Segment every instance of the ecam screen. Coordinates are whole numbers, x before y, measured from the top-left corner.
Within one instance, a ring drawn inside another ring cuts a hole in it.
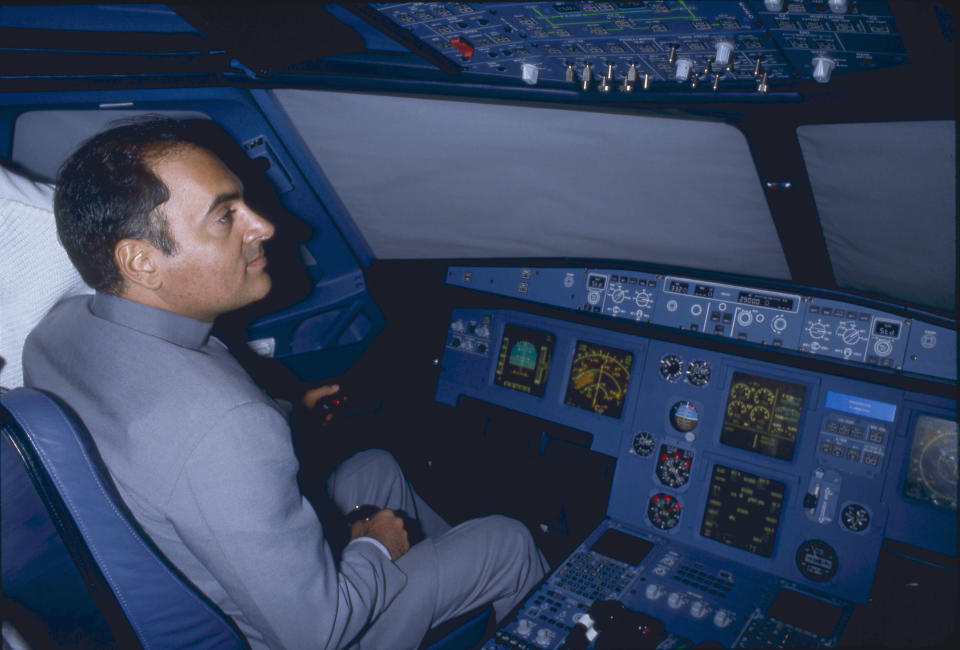
[[[802,416],[806,389],[802,385],[734,371],[726,404],[720,439],[723,444],[786,460],[792,459],[800,420]]]
[[[744,471],[716,464],[713,469],[704,515],[701,526],[701,535],[764,557],[772,555],[785,493],[785,483]]]

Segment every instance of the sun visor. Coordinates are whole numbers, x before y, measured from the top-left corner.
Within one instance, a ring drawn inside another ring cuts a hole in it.
[[[724,123],[538,107],[304,90],[276,90],[276,94],[378,258],[425,258],[582,257],[641,261],[784,279],[790,275],[745,139],[738,130]]]
[[[812,125],[797,130],[837,282],[839,287],[869,291],[912,303],[951,311],[955,310],[957,266],[956,141],[955,121],[929,121],[921,122]]]

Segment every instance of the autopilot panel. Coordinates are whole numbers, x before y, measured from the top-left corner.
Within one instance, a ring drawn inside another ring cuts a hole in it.
[[[592,434],[591,449],[617,458],[605,521],[556,570],[484,648],[560,648],[593,603],[610,600],[663,622],[674,644],[716,641],[729,648],[771,643],[836,645],[857,603],[868,603],[882,543],[886,537],[950,556],[956,554],[957,454],[956,402],[885,385],[509,310],[456,309],[451,316],[436,395],[438,402],[454,405],[461,395],[532,415]]]

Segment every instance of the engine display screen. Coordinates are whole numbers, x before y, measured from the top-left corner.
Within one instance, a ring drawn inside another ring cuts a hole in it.
[[[726,404],[720,440],[724,444],[786,460],[792,459],[804,404],[805,386],[739,372],[734,372]]]
[[[628,389],[633,356],[631,352],[588,342],[578,341],[575,349],[564,400],[565,404],[617,419],[621,416]]]
[[[498,358],[494,382],[498,385],[540,397],[544,395],[555,338],[553,334],[508,323],[505,327]]]
[[[958,471],[958,421],[925,415],[920,415],[916,421],[904,485],[904,495],[910,498],[919,500],[947,510],[957,511]]]
[[[785,485],[781,482],[717,464],[713,468],[705,510],[700,531],[700,535],[767,558],[772,555],[785,493]]]

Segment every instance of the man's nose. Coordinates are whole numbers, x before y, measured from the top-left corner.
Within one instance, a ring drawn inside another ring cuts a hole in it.
[[[249,223],[245,237],[248,241],[261,240],[268,240],[273,237],[275,230],[275,226],[267,219],[251,208],[247,207],[247,212]]]

